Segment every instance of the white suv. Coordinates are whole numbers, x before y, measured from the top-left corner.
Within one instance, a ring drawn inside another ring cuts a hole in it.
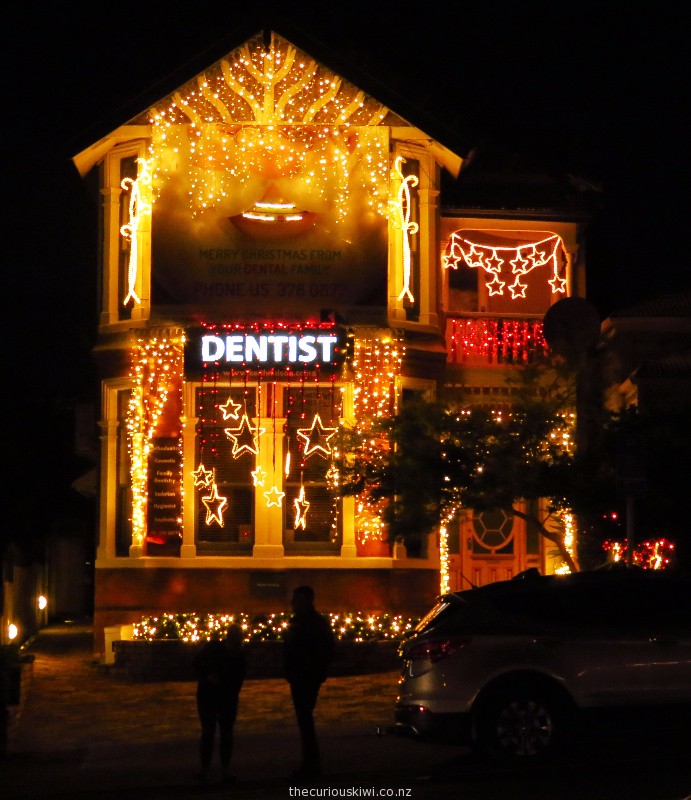
[[[421,737],[468,743],[495,757],[521,759],[546,755],[556,748],[578,710],[691,702],[691,579],[680,574],[623,568],[560,576],[529,574],[507,581],[443,596],[398,651],[404,661],[395,711],[396,727]]]

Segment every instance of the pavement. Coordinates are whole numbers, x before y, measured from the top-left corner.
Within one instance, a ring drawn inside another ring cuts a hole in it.
[[[194,682],[142,683],[114,676],[92,656],[92,628],[88,621],[59,622],[41,630],[25,651],[35,656],[33,676],[25,705],[11,733],[7,757],[0,763],[0,794],[1,798],[140,799],[203,797],[289,798],[305,786],[290,778],[299,761],[299,741],[288,686],[283,679],[246,680],[241,693],[232,769],[238,780],[229,787],[220,785],[220,767],[204,787],[196,782],[198,729]],[[317,782],[325,797],[337,793],[355,795],[370,787],[384,787],[401,796],[418,796],[413,789],[444,768],[445,762],[462,756],[462,748],[422,743],[385,732],[392,726],[397,674],[388,673],[330,678],[322,688],[315,717],[323,754],[324,776]]]
[[[426,800],[691,800],[691,728],[686,710],[667,728],[649,728],[646,719],[632,719],[626,736],[618,726],[610,733],[599,728],[590,744],[574,748],[554,763],[512,768],[473,759],[465,748],[418,741],[390,733],[398,677],[396,672],[329,678],[322,688],[315,718],[324,762],[324,776],[312,784],[298,784],[290,775],[299,762],[299,742],[288,686],[282,679],[246,680],[241,693],[232,769],[238,780],[230,786],[221,785],[219,764],[205,787],[196,780],[199,729],[193,682],[143,683],[119,677],[95,660],[92,651],[92,629],[89,620],[58,623],[42,629],[27,648],[35,656],[33,676],[25,705],[12,731],[7,757],[0,761],[0,799],[5,800],[167,800],[234,798],[241,800],[285,800],[296,797],[387,797]]]

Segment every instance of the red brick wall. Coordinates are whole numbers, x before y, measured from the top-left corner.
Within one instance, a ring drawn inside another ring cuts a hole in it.
[[[437,570],[373,569],[364,570],[330,569],[288,569],[274,572],[270,571],[144,567],[129,569],[96,569],[94,624],[94,652],[104,652],[103,627],[135,622],[145,615],[166,612],[241,612],[252,613],[290,611],[290,597],[293,588],[301,584],[313,585],[316,593],[316,606],[321,611],[359,611],[421,615],[433,604],[439,590],[439,576]]]

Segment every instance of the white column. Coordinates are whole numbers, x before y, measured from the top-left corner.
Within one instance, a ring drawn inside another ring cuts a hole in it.
[[[98,424],[101,429],[100,466],[99,539],[97,550],[97,560],[114,558],[116,553],[115,542],[117,491],[117,443],[118,423],[117,419],[105,419]]]
[[[196,558],[195,527],[195,486],[193,472],[195,468],[195,451],[197,418],[183,415],[181,421],[183,473],[182,480],[183,504],[183,535],[180,553],[180,558]],[[186,410],[190,406],[185,402]],[[187,401],[187,391],[184,399]]]
[[[265,493],[270,491],[275,485],[281,493],[283,489],[283,430],[285,419],[262,418],[261,423],[267,430],[260,439],[260,446],[256,464],[266,472],[264,486],[255,486],[255,519],[253,556],[259,558],[283,558],[285,553],[283,541],[284,507],[275,505],[268,506]],[[284,496],[282,503],[286,502]]]
[[[102,245],[103,273],[103,294],[100,321],[100,325],[108,325],[118,320],[118,274],[119,264],[118,259],[119,253],[118,242],[120,234],[119,211],[119,199],[122,191],[118,183],[114,185],[106,185],[100,190],[103,197],[103,241]],[[106,180],[110,178],[110,169],[108,169]],[[119,168],[119,160],[115,163]]]

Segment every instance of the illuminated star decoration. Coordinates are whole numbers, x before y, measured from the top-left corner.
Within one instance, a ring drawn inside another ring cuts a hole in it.
[[[548,281],[552,288],[553,293],[562,293],[566,292],[567,281],[555,274],[553,278]]]
[[[294,527],[296,530],[299,526],[304,530],[306,527],[306,518],[307,512],[311,504],[305,498],[305,487],[301,485],[298,497],[294,499],[293,504],[295,511]]]
[[[512,296],[515,299],[519,297],[525,298],[526,296],[525,292],[528,287],[526,284],[520,282],[520,276],[517,275],[514,281],[514,283],[509,286]]]
[[[240,403],[235,403],[231,397],[229,397],[224,405],[219,406],[219,410],[222,412],[224,421],[230,418],[236,420],[239,418],[239,411],[242,406]]]
[[[206,469],[201,462],[198,467],[192,474],[194,477],[194,483],[195,487],[209,488],[214,482],[214,471]]]
[[[255,470],[251,471],[254,486],[264,486],[265,479],[267,474],[265,470],[259,465]]]
[[[211,495],[202,496],[201,500],[206,508],[206,515],[205,522],[209,526],[212,522],[216,522],[219,526],[224,527],[223,513],[227,504],[227,497],[219,495],[216,483],[214,482],[211,487]]]
[[[339,428],[333,427],[325,427],[322,422],[318,412],[313,419],[312,424],[310,428],[302,428],[297,430],[297,435],[304,440],[305,444],[304,455],[306,457],[317,451],[324,456],[330,455],[332,451],[329,442],[336,434]]]
[[[489,291],[490,296],[503,294],[503,289],[506,283],[499,280],[499,273],[495,273],[492,281],[485,284]]]
[[[285,493],[280,491],[274,484],[270,491],[263,493],[267,500],[267,507],[275,506],[282,507],[282,503]]]
[[[244,451],[256,455],[258,452],[258,442],[259,438],[266,430],[258,426],[252,427],[248,418],[247,414],[243,414],[239,427],[233,428],[225,428],[224,432],[227,437],[233,441],[232,456],[237,459]]]

